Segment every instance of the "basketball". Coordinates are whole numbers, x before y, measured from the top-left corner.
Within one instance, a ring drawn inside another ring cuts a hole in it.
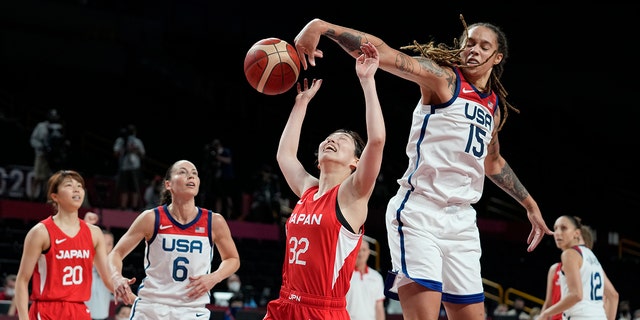
[[[300,70],[300,60],[294,47],[285,41],[277,38],[266,38],[255,43],[247,52],[244,62],[244,71],[246,78],[251,86],[259,92],[268,95],[277,95],[285,92],[292,88],[297,81]]]

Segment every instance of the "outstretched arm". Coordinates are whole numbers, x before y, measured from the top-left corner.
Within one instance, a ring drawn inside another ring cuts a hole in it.
[[[345,217],[354,230],[359,230],[366,220],[368,211],[368,202],[373,191],[380,169],[383,156],[383,150],[386,138],[386,130],[383,115],[377,93],[375,80],[374,76],[378,68],[378,56],[376,47],[369,43],[362,45],[363,54],[355,60],[356,70],[365,98],[365,113],[367,132],[367,141],[359,158],[355,163],[355,170],[343,183],[344,188],[340,188],[338,199],[340,206]]]
[[[451,72],[449,68],[443,68],[430,59],[421,56],[412,57],[387,45],[383,40],[373,35],[360,31],[330,23],[320,19],[312,19],[300,32],[294,39],[295,46],[304,70],[308,69],[308,65],[316,66],[315,58],[322,58],[324,53],[317,48],[321,36],[325,36],[335,42],[346,52],[354,58],[358,58],[363,52],[361,48],[365,43],[372,43],[378,51],[380,69],[418,84],[423,88],[429,88],[445,95],[449,92],[448,97],[441,97],[441,101],[446,101],[450,96],[450,84]]]
[[[282,173],[290,188],[298,197],[302,196],[302,193],[311,186],[318,183],[316,178],[307,172],[302,164],[297,157],[298,148],[303,120],[306,114],[307,107],[309,103],[319,89],[322,83],[322,79],[314,79],[309,87],[308,79],[304,78],[304,91],[301,87],[300,83],[297,83],[297,93],[294,105],[281,136],[278,147],[276,158]]]
[[[485,175],[493,182],[518,202],[526,209],[528,218],[532,226],[532,228],[527,240],[528,247],[527,251],[530,252],[534,250],[541,241],[545,234],[552,235],[553,233],[547,226],[536,202],[523,185],[509,165],[500,153],[500,147],[497,132],[494,132],[493,138],[489,144],[487,157],[485,159]],[[496,111],[495,123],[499,123],[500,111]]]
[[[367,141],[362,153],[357,170],[355,171],[353,180],[355,188],[362,196],[366,196],[367,201],[372,192],[379,173],[383,156],[383,150],[386,139],[386,131],[384,119],[377,93],[374,75],[378,67],[378,52],[373,44],[367,43],[362,45],[363,54],[356,60],[356,70],[364,93],[366,110]]]

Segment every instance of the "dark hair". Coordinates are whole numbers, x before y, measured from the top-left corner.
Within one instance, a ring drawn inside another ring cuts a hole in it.
[[[335,131],[331,134],[341,133],[344,133],[350,136],[354,141],[354,155],[358,158],[360,158],[362,154],[363,150],[365,146],[365,143],[361,136],[356,132],[348,129],[339,129]],[[317,163],[318,152],[316,149],[314,153],[314,154],[316,158],[316,165]]]
[[[47,113],[47,119],[51,122],[57,122],[59,119],[60,121],[60,116],[57,110],[58,109],[50,109]]]
[[[593,233],[592,228],[587,225],[583,225],[581,218],[577,216],[567,215],[562,216],[565,217],[574,225],[576,229],[579,229],[583,241],[586,247],[592,250],[594,244]]]
[[[594,241],[593,232],[592,228],[586,225],[581,225],[583,226],[579,229],[581,230],[581,235],[586,247],[590,248],[588,249],[593,249]]]
[[[55,173],[50,177],[48,181],[47,196],[47,203],[51,205],[57,212],[58,208],[58,204],[52,200],[51,194],[57,194],[59,186],[64,180],[68,178],[73,179],[81,183],[82,186],[85,187],[85,182],[82,176],[78,172],[71,170],[60,170]]]
[[[172,203],[172,198],[170,190],[164,188],[160,195],[160,201],[159,205],[163,205]],[[176,162],[168,168],[164,176],[164,177],[163,181],[167,181],[170,180],[172,172],[174,167],[177,162]]]
[[[562,215],[565,217],[578,229],[581,229],[583,226],[580,217],[569,215]]]
[[[497,132],[501,130],[508,116],[509,108],[519,114],[520,111],[509,103],[506,99],[508,93],[500,81],[508,55],[508,47],[506,35],[500,28],[492,24],[484,22],[474,24],[467,26],[462,15],[459,16],[465,29],[463,34],[458,39],[454,39],[454,46],[449,46],[443,43],[436,44],[432,41],[426,44],[420,44],[415,40],[413,45],[401,47],[401,49],[410,49],[421,54],[424,57],[432,60],[439,65],[454,66],[462,68],[470,67],[461,60],[459,55],[463,50],[466,44],[468,37],[468,30],[480,26],[485,27],[491,30],[496,34],[498,46],[497,51],[493,53],[503,53],[503,58],[499,64],[494,66],[492,70],[488,85],[496,94],[499,98],[499,102],[503,107],[503,115],[497,128]]]
[[[335,133],[343,133],[347,134],[353,138],[354,142],[354,148],[355,146],[354,155],[358,158],[360,158],[362,154],[363,150],[365,146],[365,143],[361,136],[356,132],[351,130],[345,129],[339,129],[334,132]]]

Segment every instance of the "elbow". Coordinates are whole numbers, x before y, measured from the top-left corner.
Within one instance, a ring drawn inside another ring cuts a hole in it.
[[[367,141],[367,146],[371,148],[379,149],[383,149],[386,141],[386,136],[384,135],[380,135],[382,136],[373,137]]]
[[[567,296],[566,299],[571,302],[571,304],[572,306],[582,301],[582,294],[578,294],[574,292],[570,292]]]
[[[608,294],[606,295],[606,299],[608,299],[610,301],[615,301],[617,305],[617,303],[619,300],[619,294],[616,290],[612,288]]]

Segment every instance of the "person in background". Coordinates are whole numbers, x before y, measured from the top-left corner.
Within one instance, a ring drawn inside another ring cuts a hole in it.
[[[214,210],[227,218],[231,218],[234,211],[234,198],[236,190],[236,176],[234,167],[232,150],[224,145],[220,139],[216,138],[209,144],[205,145],[204,150],[204,159],[203,178],[205,182],[203,189],[202,202],[204,206],[212,206]]]
[[[83,218],[86,223],[93,225],[99,226],[100,217],[97,213],[90,211],[89,211],[85,213],[84,218]]]
[[[629,300],[623,300],[619,302],[617,320],[630,320],[632,319],[630,303]]]
[[[281,214],[281,204],[282,198],[280,182],[280,177],[274,171],[271,165],[264,163],[253,177],[252,181],[251,204],[249,217],[243,218],[242,220],[265,223],[274,223],[279,222]]]
[[[55,213],[38,223],[28,231],[24,241],[24,247],[16,282],[16,308],[20,319],[70,319],[87,320],[91,319],[90,311],[84,303],[91,298],[92,271],[94,264],[102,280],[109,278],[105,239],[100,228],[94,225],[88,224],[78,216],[78,210],[84,201],[85,193],[85,183],[83,178],[78,172],[70,170],[59,170],[48,179],[47,203],[51,204]],[[113,287],[107,280],[105,284],[111,292]],[[28,288],[30,279],[32,283],[31,297]],[[29,300],[33,301],[29,307]]]
[[[135,219],[129,228],[118,241],[108,257],[116,300],[120,299],[127,304],[132,304],[132,319],[209,319],[210,310],[205,306],[211,302],[211,289],[218,283],[224,280],[239,269],[240,261],[238,252],[225,218],[221,215],[195,205],[195,199],[201,186],[197,168],[191,161],[179,160],[168,168],[163,180],[164,190],[159,207],[145,210]],[[144,265],[145,276],[138,288],[138,296],[134,302],[131,298],[131,284],[135,282],[135,278],[128,279],[122,275],[123,259],[137,247],[142,240],[145,244]],[[215,271],[211,272],[215,250],[219,253],[221,261]]]
[[[243,286],[239,276],[236,272],[227,278],[227,289],[231,292],[236,296],[242,297],[243,301],[243,308],[256,308],[257,304],[251,292],[247,292]]]
[[[352,320],[383,320],[386,318],[384,304],[385,299],[384,292],[384,281],[382,275],[375,269],[369,268],[368,261],[371,253],[369,241],[365,238],[363,240],[359,250],[355,265],[355,269],[352,273],[349,290],[346,295],[346,302],[347,310]]]
[[[157,206],[160,202],[160,196],[164,189],[162,177],[160,175],[156,175],[147,186],[144,191],[144,195],[145,209],[149,209]]]
[[[397,300],[391,299],[387,299],[386,313],[389,315],[401,315],[402,313],[402,308],[399,301]]]
[[[2,290],[1,292],[0,290],[0,300],[12,300],[15,295],[16,277],[18,276],[15,274],[8,274],[4,279]]]
[[[477,23],[467,26],[462,18],[464,30],[452,47],[442,43],[415,44],[400,49],[413,50],[417,55],[410,56],[389,46],[381,39],[371,34],[338,25],[319,19],[312,19],[295,37],[294,42],[304,70],[310,65],[315,67],[315,58],[323,58],[323,52],[316,47],[323,35],[337,44],[354,59],[362,54],[361,45],[371,42],[379,51],[381,69],[408,81],[419,90],[420,98],[413,110],[412,121],[406,148],[408,164],[405,173],[397,180],[398,186],[397,192],[388,202],[386,214],[386,227],[392,267],[387,276],[385,291],[387,297],[401,300],[404,319],[436,319],[443,305],[450,320],[483,320],[485,296],[481,273],[481,247],[475,205],[482,197],[486,177],[509,195],[524,208],[532,227],[527,240],[529,253],[536,248],[544,236],[553,234],[546,225],[536,201],[523,185],[501,153],[498,135],[508,116],[509,110],[520,112],[506,100],[507,93],[500,80],[508,54],[507,39],[502,30],[491,23]]]
[[[114,301],[112,292],[105,286],[103,281],[96,281],[101,279],[100,275],[95,265],[93,268],[93,278],[91,290],[91,299],[85,302],[85,303],[91,312],[91,318],[94,320],[105,320],[109,318],[110,304]],[[112,232],[103,228],[102,230],[105,241],[105,246],[108,254],[113,249],[114,243],[114,236]],[[89,224],[98,225],[99,221],[99,215],[90,211],[85,213],[84,220]]]
[[[30,137],[30,143],[35,152],[34,165],[34,176],[30,192],[28,196],[33,200],[40,200],[45,199],[45,183],[52,173],[64,164],[66,160],[66,152],[69,142],[65,137],[64,126],[57,109],[50,109],[47,113],[47,119],[38,123],[34,128]]]
[[[508,314],[512,314],[516,316],[517,319],[522,320],[528,320],[530,317],[528,313],[524,310],[525,306],[525,302],[523,298],[517,296],[514,300],[513,306],[510,310]]]
[[[137,129],[135,125],[131,124],[121,129],[119,137],[115,140],[113,148],[114,155],[118,161],[118,171],[116,179],[116,183],[119,196],[119,204],[121,210],[130,210],[138,211],[141,207],[141,198],[143,177],[142,168],[142,160],[147,152],[141,139],[137,137]]]
[[[505,316],[514,315],[514,313],[510,313],[509,307],[507,304],[503,303],[499,303],[495,308],[493,311],[492,315],[495,316]]]
[[[529,316],[526,320],[537,320],[539,317],[540,311],[541,313],[541,308],[536,306],[537,307],[533,307],[530,309]]]
[[[240,294],[235,294],[227,301],[227,306],[224,313],[223,320],[235,320],[237,314],[239,310],[241,310],[246,307],[244,303],[244,299],[242,295]]]
[[[304,89],[298,82],[295,102],[279,141],[276,158],[284,177],[292,191],[299,199],[285,225],[286,247],[279,298],[269,302],[264,320],[281,319],[349,319],[345,297],[348,291],[368,212],[368,202],[372,194],[381,166],[386,135],[385,123],[377,94],[374,74],[378,68],[378,52],[372,44],[366,43],[361,46],[363,53],[355,62],[355,68],[365,97],[365,115],[368,141],[366,145],[358,133],[344,129],[335,130],[317,146],[317,165],[319,177],[311,175],[297,157],[302,126],[309,103],[320,88],[322,79],[312,81],[304,80]],[[324,109],[322,113],[329,118],[334,118],[339,110]]]
[[[565,319],[579,320],[586,319],[600,319],[615,320],[619,299],[618,293],[606,274],[593,251],[583,244],[581,232],[582,224],[580,217],[564,215],[556,219],[554,226],[554,238],[557,247],[562,250],[561,257],[562,271],[560,275],[561,299],[541,312],[539,318],[545,320],[558,313],[562,313]]]
[[[126,304],[122,303],[119,303],[116,307],[115,311],[114,320],[126,320],[130,319],[131,309],[132,309],[131,305]]]
[[[545,300],[541,308],[542,312],[552,305],[560,301],[561,297],[560,278],[562,263],[557,261],[556,263],[552,264],[547,275],[547,282]],[[581,230],[581,244],[585,245],[588,249],[593,249],[593,234],[591,228],[585,225],[582,225]],[[559,313],[552,316],[550,320],[562,320],[562,314]]]

